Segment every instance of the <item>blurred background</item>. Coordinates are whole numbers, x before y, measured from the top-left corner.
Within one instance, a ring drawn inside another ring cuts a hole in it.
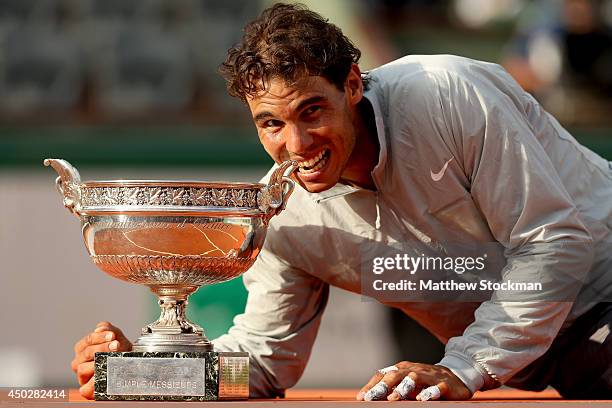
[[[147,178],[257,181],[272,163],[259,144],[246,107],[225,94],[224,80],[215,72],[229,47],[239,40],[242,26],[273,2],[247,0],[0,0],[0,286],[3,295],[0,310],[0,386],[77,386],[69,367],[74,341],[93,329],[98,320],[113,320],[133,340],[143,325],[155,318],[159,308],[146,288],[120,283],[98,271],[88,259],[78,229],[78,220],[64,210],[54,187],[55,173],[41,166],[45,157],[65,158],[77,167],[84,179]],[[608,159],[612,159],[612,0],[312,0],[303,2],[341,27],[363,52],[361,69],[369,69],[407,54],[455,54],[500,63],[584,144]],[[299,386],[360,387],[376,369],[403,359],[437,362],[444,347],[406,317],[343,291],[333,290],[311,361]],[[231,325],[232,317],[243,309],[246,295],[240,278],[228,283],[202,289],[190,300],[191,319],[204,326],[210,339],[220,335]]]

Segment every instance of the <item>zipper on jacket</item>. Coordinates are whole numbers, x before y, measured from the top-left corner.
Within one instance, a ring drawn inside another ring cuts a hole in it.
[[[379,197],[379,193],[377,190],[375,193],[375,197],[376,213],[375,228],[376,230],[380,230],[381,228],[381,221],[380,210]]]

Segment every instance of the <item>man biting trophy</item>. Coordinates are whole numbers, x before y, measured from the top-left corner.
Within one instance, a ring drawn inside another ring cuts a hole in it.
[[[372,366],[373,376],[355,397],[359,400],[466,400],[476,392],[506,385],[527,390],[541,390],[551,385],[565,398],[603,398],[612,396],[612,343],[608,335],[590,339],[612,323],[612,236],[610,232],[612,208],[612,164],[581,145],[498,65],[450,55],[430,56],[410,55],[364,73],[358,67],[360,52],[337,27],[301,5],[276,4],[246,26],[241,43],[230,50],[221,68],[230,95],[240,98],[250,110],[261,144],[277,165],[289,160],[297,162],[298,170],[290,176],[298,184],[284,212],[270,220],[267,237],[256,261],[243,276],[249,298],[244,313],[237,316],[228,333],[212,341],[217,352],[248,352],[250,356],[250,397],[279,397],[298,381],[307,363],[328,297],[329,284],[361,294],[361,252],[364,245],[417,242],[443,257],[452,241],[476,246],[495,243],[504,255],[504,264],[497,273],[506,280],[539,279],[550,286],[546,297],[507,300],[496,291],[480,302],[415,302],[407,295],[403,301],[386,302],[408,314],[446,344],[445,356],[435,365],[413,361],[381,362],[382,370]],[[73,366],[85,398],[94,397],[94,353],[130,351],[133,345],[116,326],[103,322],[76,344]],[[573,298],[556,296],[575,287]],[[568,274],[576,280],[557,280]]]

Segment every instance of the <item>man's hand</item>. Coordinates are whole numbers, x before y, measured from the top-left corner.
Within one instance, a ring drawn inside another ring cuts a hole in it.
[[[390,401],[395,401],[405,399],[416,400],[440,399],[451,400],[466,400],[471,398],[472,394],[465,384],[448,369],[442,366],[423,364],[406,361],[402,361],[394,365],[378,371],[360,391],[357,395],[357,400],[377,400],[386,399]]]
[[[124,335],[122,331],[108,322],[99,322],[95,330],[85,336],[77,342],[74,348],[75,356],[71,364],[72,370],[76,373],[80,386],[79,392],[84,397],[88,399],[93,399],[94,389],[94,357],[96,352],[109,352],[130,351],[132,348],[132,344]]]

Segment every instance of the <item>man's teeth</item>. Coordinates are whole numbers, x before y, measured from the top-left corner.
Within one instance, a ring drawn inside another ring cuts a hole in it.
[[[298,163],[299,167],[299,172],[305,174],[312,173],[319,170],[325,165],[327,158],[326,154],[326,150],[322,150],[318,155],[311,159],[307,161]]]
[[[311,167],[319,161],[322,157],[325,151],[326,150],[322,150],[318,155],[311,159],[307,161],[301,162],[299,163],[299,167],[307,167],[305,168]]]

